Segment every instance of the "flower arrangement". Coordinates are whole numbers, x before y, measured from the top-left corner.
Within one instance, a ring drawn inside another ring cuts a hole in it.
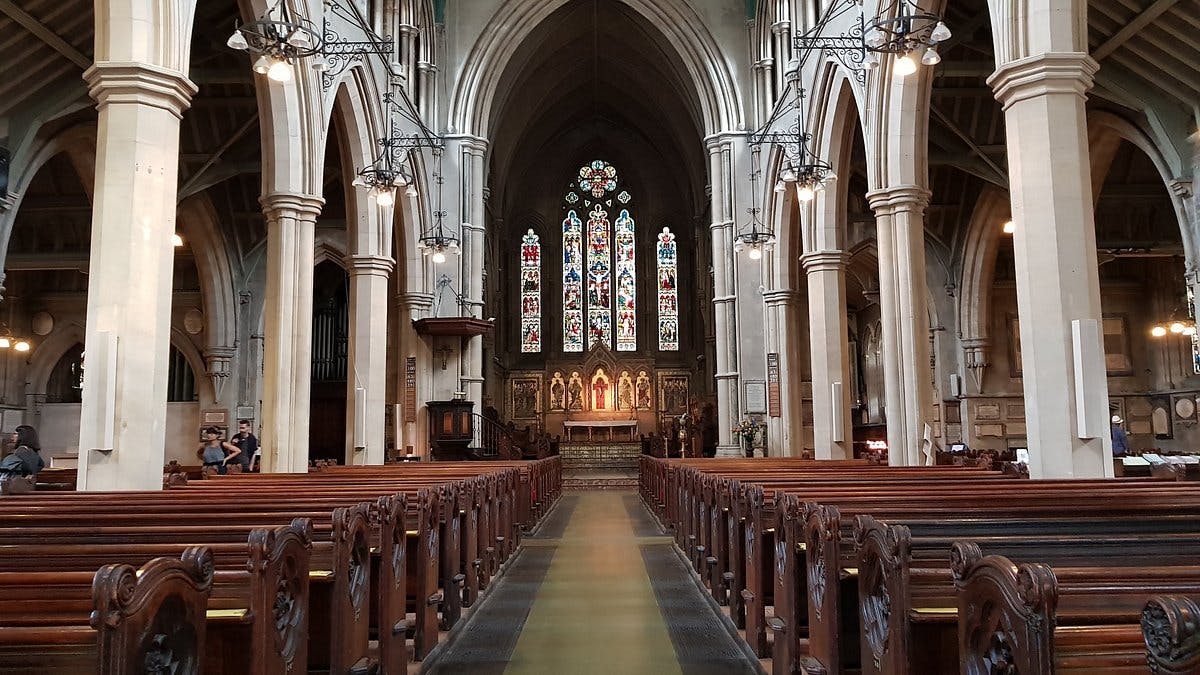
[[[765,422],[753,416],[744,418],[733,426],[731,431],[741,437],[744,442],[752,444],[761,431],[766,427]]]

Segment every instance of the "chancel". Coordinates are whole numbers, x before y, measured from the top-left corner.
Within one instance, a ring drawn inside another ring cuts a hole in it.
[[[1200,672],[1200,189],[1200,0],[156,0],[152,2],[0,0],[0,488],[0,672],[130,673],[691,672],[842,674]]]

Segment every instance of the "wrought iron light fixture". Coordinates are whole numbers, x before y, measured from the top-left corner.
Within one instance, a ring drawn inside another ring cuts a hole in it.
[[[408,198],[416,198],[418,194],[413,174],[405,170],[403,165],[411,151],[423,147],[430,147],[440,156],[442,141],[423,126],[418,116],[400,109],[399,114],[415,121],[421,132],[407,135],[400,133],[397,124],[393,122],[388,138],[379,139],[380,151],[370,166],[359,169],[352,185],[359,188],[367,189],[376,199],[376,204],[381,208],[391,208],[396,202],[396,190],[403,187]],[[397,96],[392,92],[386,92],[383,97],[389,117],[395,106]]]
[[[442,152],[441,148],[435,148],[434,152],[438,159],[438,169],[434,176],[434,180],[438,187],[437,208],[434,212],[434,224],[428,229],[423,231],[417,242],[417,247],[424,255],[429,256],[433,263],[438,264],[446,262],[447,258],[447,253],[458,254],[460,247],[458,238],[448,231],[444,224],[444,219],[447,214],[442,205],[442,187],[444,180],[441,170],[441,162]]]
[[[795,88],[794,108],[796,112],[796,120],[786,132],[760,132],[750,140],[753,145],[772,143],[781,146],[785,159],[774,188],[775,192],[786,192],[789,184],[794,184],[797,198],[803,202],[812,201],[816,195],[836,180],[836,174],[828,163],[818,158],[808,147],[813,137],[801,124],[804,118],[803,101],[806,93],[799,83],[800,60],[793,59],[788,63],[787,78],[790,86]]]
[[[325,12],[319,32],[313,22],[288,6],[288,0],[277,0],[263,15],[252,22],[237,26],[226,43],[230,48],[246,52],[255,57],[254,70],[279,82],[286,82],[292,79],[294,66],[299,59],[312,56],[311,67],[322,74],[322,87],[327,90],[333,84],[337,76],[366,55],[372,54],[385,58],[393,51],[391,37],[376,34],[365,17],[353,6],[347,7],[335,0],[324,0]],[[330,14],[339,16],[362,33],[362,40],[346,39],[330,26],[328,19]]]
[[[751,220],[737,233],[733,247],[736,254],[748,250],[747,256],[752,260],[762,259],[763,251],[772,249],[776,240],[775,234],[760,221],[759,216],[760,209],[756,206],[747,209]],[[760,171],[756,169],[750,173],[751,192],[757,199],[757,178]]]
[[[226,44],[232,49],[244,51],[256,58],[253,65],[255,71],[277,82],[289,82],[293,77],[293,63],[301,58],[315,56],[313,67],[317,71],[324,70],[325,60],[321,54],[324,46],[323,38],[311,21],[290,9],[286,0],[278,0],[261,16],[254,21],[236,27]]]
[[[865,23],[862,33],[864,47],[867,53],[862,65],[868,68],[876,67],[880,63],[876,54],[887,53],[897,55],[893,65],[893,74],[902,77],[912,74],[918,69],[914,55],[919,53],[921,65],[934,66],[942,60],[936,46],[951,37],[951,32],[940,16],[923,10],[910,0],[896,0],[884,8],[870,21]]]

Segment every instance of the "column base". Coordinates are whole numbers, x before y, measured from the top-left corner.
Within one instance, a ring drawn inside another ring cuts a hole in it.
[[[715,457],[744,457],[744,453],[740,445],[717,445]]]

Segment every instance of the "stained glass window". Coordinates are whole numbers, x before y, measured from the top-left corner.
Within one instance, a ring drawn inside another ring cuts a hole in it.
[[[636,225],[630,204],[634,197],[620,185],[617,169],[604,160],[595,160],[582,166],[571,180],[564,197],[564,207],[569,212],[563,223],[563,270],[564,352],[581,352],[598,342],[621,351],[637,351],[637,328]],[[587,213],[587,225],[583,224],[579,215]],[[610,220],[610,214],[616,212],[616,220]]]
[[[522,238],[520,267],[521,271],[521,352],[526,353],[537,353],[541,351],[541,248],[538,236],[531,228]]]
[[[583,328],[582,251],[582,223],[575,211],[571,209],[562,223],[563,235],[563,352],[582,352],[584,347]]]
[[[635,224],[627,209],[623,209],[615,222],[615,232],[616,314],[617,327],[616,334],[616,347],[618,351],[633,351],[637,350],[635,311],[636,297],[635,252]]]
[[[665,351],[677,351],[679,347],[679,327],[677,280],[677,244],[674,236],[667,227],[658,236],[656,251],[657,255],[658,304],[659,349]]]
[[[607,213],[598,203],[589,215],[587,261],[588,293],[587,297],[588,313],[588,345],[600,342],[612,346],[612,278],[610,224]]]

